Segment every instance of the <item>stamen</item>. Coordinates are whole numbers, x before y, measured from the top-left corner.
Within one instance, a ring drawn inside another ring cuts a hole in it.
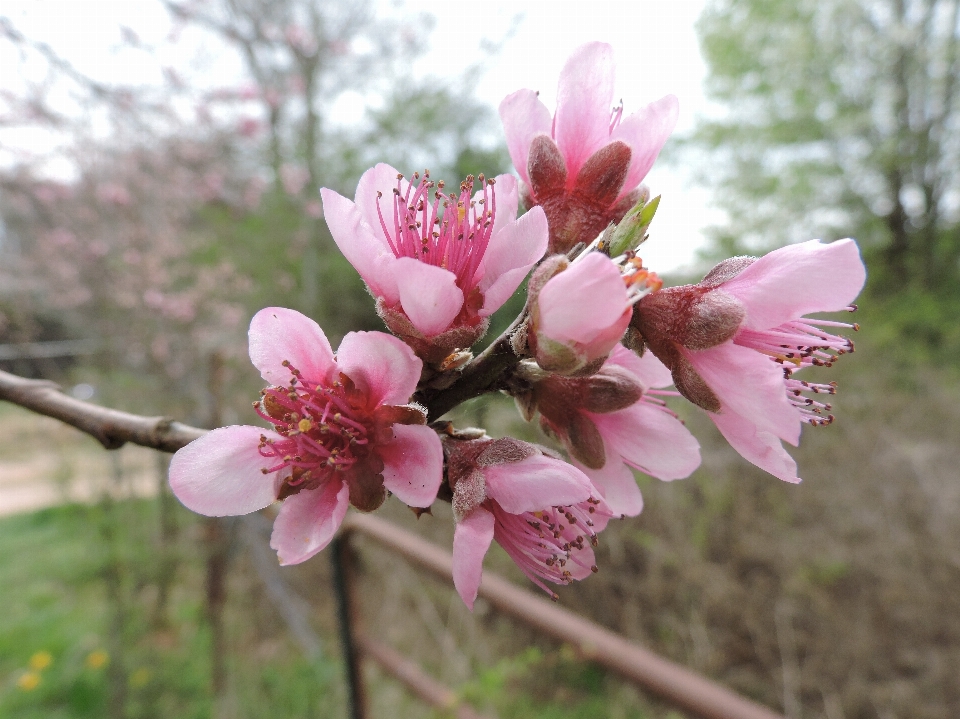
[[[478,179],[483,189],[481,197],[473,201],[474,177],[468,176],[460,186],[460,194],[446,196],[441,192],[445,183],[428,181],[429,171],[424,171],[423,178],[415,173],[414,180],[404,188],[400,178],[394,192],[394,226],[392,231],[387,227],[380,202],[383,193],[378,193],[377,208],[381,226],[389,247],[396,257],[410,257],[452,271],[457,276],[457,284],[465,294],[474,288],[474,279],[482,261],[492,235],[496,212],[496,197],[493,180],[479,175]],[[432,204],[429,200],[430,191],[435,189]]]
[[[313,489],[332,479],[336,472],[343,472],[355,464],[366,451],[365,446],[370,444],[371,418],[352,407],[345,388],[339,381],[330,387],[303,378],[300,371],[285,360],[284,364],[295,378],[289,388],[271,387],[262,392],[262,398],[255,408],[259,416],[272,424],[280,439],[269,439],[262,434],[258,450],[261,456],[274,462],[263,470],[267,474],[296,469],[296,479],[290,474],[285,481],[286,486]],[[268,405],[273,413],[266,413]]]

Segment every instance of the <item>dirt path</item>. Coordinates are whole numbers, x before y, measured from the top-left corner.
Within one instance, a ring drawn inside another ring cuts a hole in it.
[[[158,471],[157,454],[152,450],[129,445],[116,452],[105,452],[96,441],[59,422],[10,405],[0,403],[0,517],[31,511],[66,502],[95,502],[107,492],[117,498],[152,495],[156,492]]]

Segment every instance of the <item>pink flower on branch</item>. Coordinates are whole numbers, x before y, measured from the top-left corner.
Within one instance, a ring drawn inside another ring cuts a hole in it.
[[[624,118],[622,105],[611,112],[614,90],[614,67],[612,46],[594,41],[579,47],[568,60],[560,74],[556,114],[552,115],[533,90],[520,90],[506,97],[499,108],[512,160],[525,185],[524,202],[543,207],[550,222],[550,252],[565,253],[578,242],[590,242],[612,222],[618,222],[639,198],[638,186],[646,176],[676,124],[679,105],[675,96],[669,95]]]
[[[797,446],[802,424],[825,425],[833,421],[830,404],[822,401],[819,396],[835,394],[835,384],[819,384],[793,378],[795,371],[812,366],[830,366],[837,356],[853,350],[850,339],[830,333],[836,328],[858,328],[852,324],[803,317],[808,313],[850,310],[865,281],[865,269],[855,241],[847,239],[828,244],[813,241],[787,246],[760,258],[736,257],[720,262],[699,284],[668,288],[644,297],[636,306],[632,324],[652,351],[669,367],[679,392],[706,411],[731,445],[747,460],[785,481],[799,482],[796,464],[783,448],[781,440]]]
[[[611,514],[583,473],[561,460],[547,456],[535,445],[509,438],[493,439],[446,440],[448,481],[453,488],[453,508],[456,521],[453,550],[455,587],[466,605],[472,610],[481,580],[483,559],[492,541],[496,540],[530,580],[556,599],[555,595],[542,581],[565,585],[597,571],[592,547],[596,544],[596,534],[604,528]]]
[[[533,371],[527,375],[534,389],[519,401],[525,418],[531,419],[535,411],[540,411],[540,423],[545,432],[562,443],[574,462],[591,479],[614,514],[634,516],[642,512],[643,500],[631,469],[635,469],[665,481],[688,477],[700,464],[699,443],[660,397],[677,393],[659,390],[672,384],[669,371],[650,353],[641,358],[622,346],[617,346],[597,373],[588,377],[565,377]]]
[[[443,194],[443,185],[417,173],[412,184],[389,165],[379,164],[362,175],[354,203],[326,188],[321,190],[326,221],[339,248],[360,274],[377,300],[378,312],[390,329],[407,342],[426,362],[439,363],[454,350],[469,347],[486,332],[489,316],[509,298],[547,248],[547,225],[543,210],[536,209],[517,219],[518,202],[516,180],[507,174],[491,180],[478,179],[482,187],[475,195],[473,177],[460,184],[459,193]]]
[[[530,319],[527,337],[528,348],[542,369],[560,374],[591,374],[598,369],[623,336],[632,316],[633,305],[645,294],[661,284],[656,274],[646,270],[632,252],[620,259],[623,264],[618,264],[602,253],[589,251],[570,262],[564,255],[554,255],[543,262],[532,275],[528,288],[530,299]]]
[[[329,544],[350,504],[366,512],[378,508],[389,491],[412,507],[429,507],[442,481],[443,449],[435,432],[424,425],[426,415],[418,406],[406,404],[416,388],[423,364],[404,343],[386,334],[374,332],[348,333],[335,356],[319,325],[303,315],[290,309],[266,308],[253,317],[249,334],[251,359],[269,385],[255,405],[257,413],[274,427],[272,431],[253,426],[234,426],[216,429],[177,452],[170,465],[170,484],[176,496],[192,511],[212,516],[238,515],[256,511],[278,500],[283,500],[271,541],[283,565],[306,560]]]

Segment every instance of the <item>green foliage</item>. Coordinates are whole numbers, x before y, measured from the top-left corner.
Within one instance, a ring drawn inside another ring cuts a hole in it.
[[[701,123],[690,143],[709,152],[714,160],[702,173],[717,190],[718,204],[730,216],[728,225],[713,229],[715,255],[762,250],[799,240],[853,236],[861,243],[873,273],[885,276],[884,294],[912,287],[931,294],[960,282],[960,223],[952,196],[960,180],[960,147],[950,140],[960,111],[960,50],[959,3],[949,0],[831,0],[801,4],[790,0],[714,0],[697,23],[703,53],[709,68],[707,92],[727,109],[724,115]]]
[[[477,679],[461,688],[462,697],[477,705],[494,705],[497,715],[505,719],[605,719],[615,715],[627,719],[643,719],[649,715],[634,708],[627,708],[611,700],[611,687],[605,671],[597,665],[583,661],[570,646],[565,645],[559,649],[545,653],[535,648],[530,648],[513,657],[505,658],[492,667],[480,673]]]
[[[130,717],[210,717],[213,705],[209,690],[209,636],[203,621],[202,554],[187,546],[180,548],[179,585],[171,600],[169,624],[158,626],[152,615],[158,567],[154,536],[156,502],[128,502],[87,507],[70,505],[0,520],[0,584],[5,587],[4,620],[0,627],[0,716],[22,719]],[[235,654],[231,670],[236,679],[237,717],[341,717],[340,664],[329,659],[311,664],[293,651],[269,657]],[[38,672],[39,682],[34,686],[21,679],[30,672],[31,656],[47,651],[53,661]],[[241,620],[231,627],[231,642],[243,642],[247,631]],[[112,704],[119,684],[126,699],[121,709]],[[196,521],[184,512],[179,522],[188,525]]]

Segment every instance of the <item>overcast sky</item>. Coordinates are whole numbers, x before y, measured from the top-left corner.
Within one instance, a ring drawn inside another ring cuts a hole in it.
[[[626,114],[671,92],[680,99],[679,133],[691,129],[697,114],[707,110],[702,88],[705,71],[693,26],[706,0],[509,0],[487,0],[477,3],[444,3],[433,0],[406,0],[408,12],[424,11],[437,16],[430,52],[418,64],[416,71],[434,75],[440,67],[456,75],[485,55],[483,41],[504,41],[503,47],[487,63],[476,94],[495,107],[506,94],[523,87],[538,90],[547,106],[553,108],[558,73],[570,52],[585,41],[602,40],[614,45],[617,65],[617,99],[622,98]],[[0,0],[0,14],[10,17],[30,37],[42,39],[87,74],[107,80],[128,83],[160,81],[157,60],[122,48],[118,27],[128,25],[148,44],[162,46],[170,21],[158,0]],[[691,186],[687,171],[658,162],[646,181],[654,193],[664,195],[648,243],[641,252],[649,267],[664,272],[689,264],[703,241],[701,230],[708,223],[717,221],[716,212],[707,213],[708,192]],[[230,58],[209,56],[211,76],[223,79],[216,84],[230,85],[240,63]],[[160,64],[182,66],[183,43],[160,50]],[[16,85],[11,58],[0,54],[0,86]],[[346,116],[363,109],[345,102],[339,110]],[[378,0],[387,9],[393,0]]]

